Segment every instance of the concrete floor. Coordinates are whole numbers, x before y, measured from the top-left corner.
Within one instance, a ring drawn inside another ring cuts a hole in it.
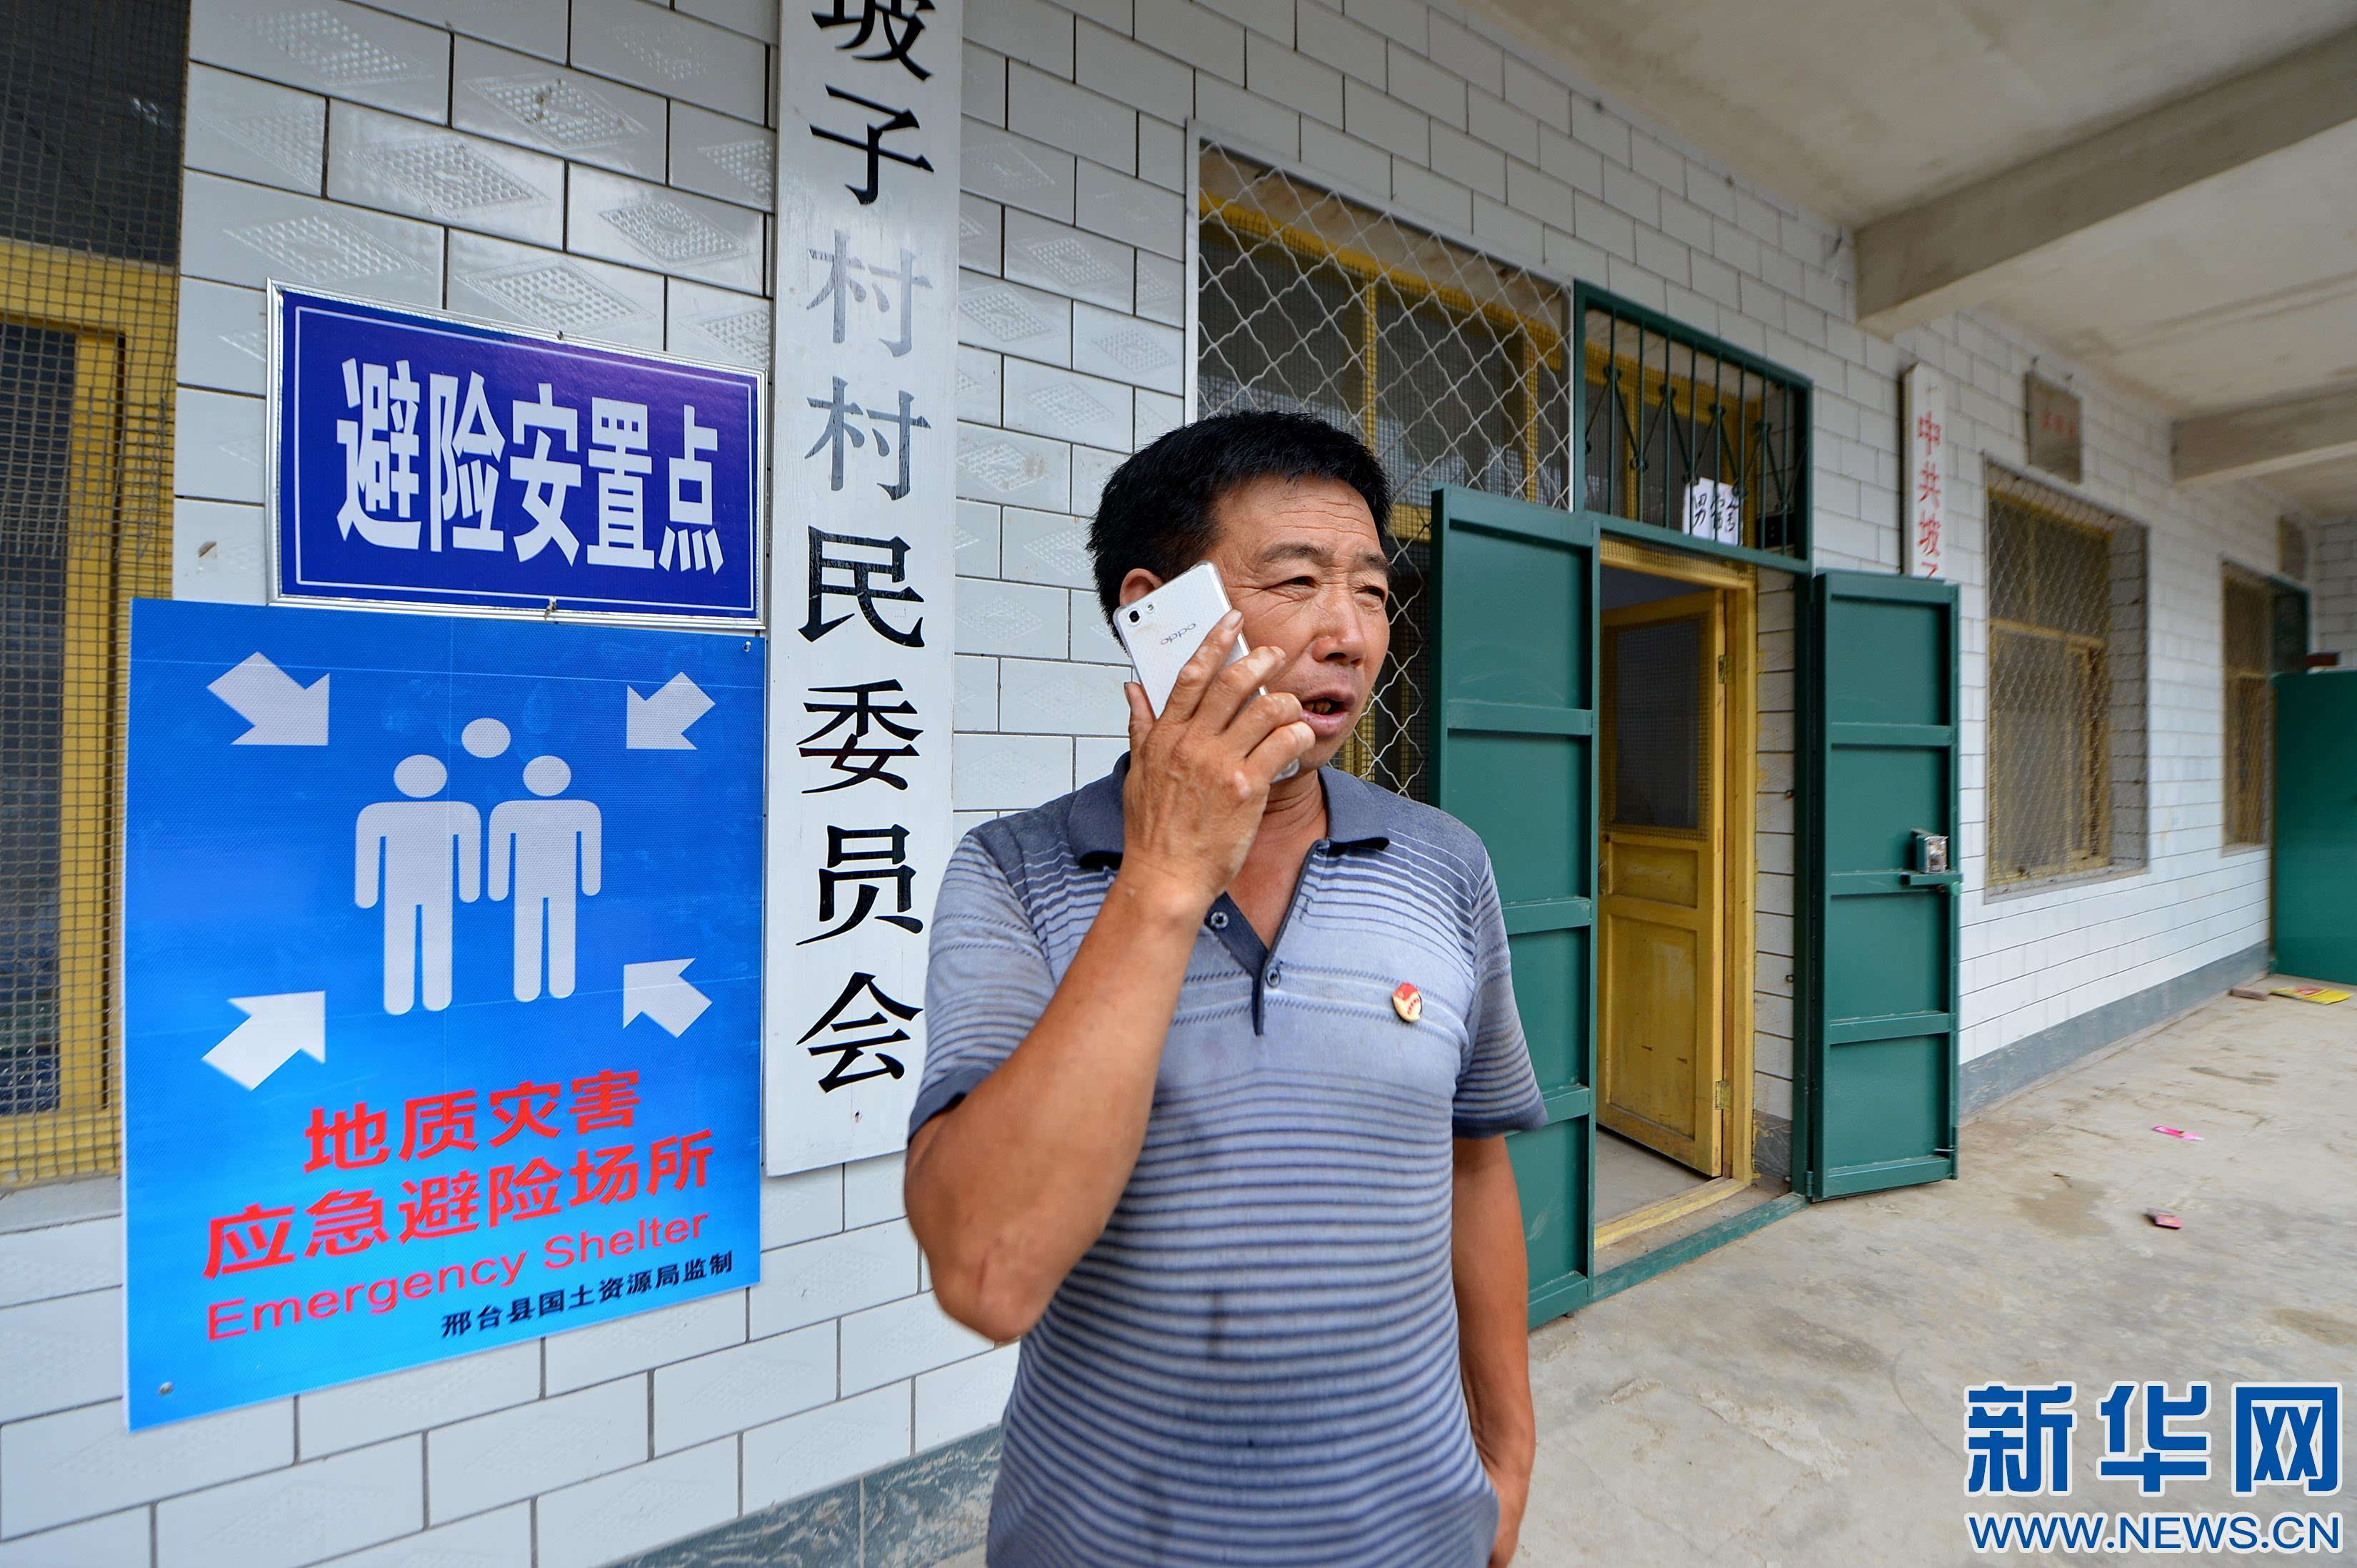
[[[2225,999],[2018,1098],[1964,1127],[1962,1180],[1817,1205],[1535,1334],[1533,1345],[1541,1447],[1519,1566],[1982,1564],[2033,1559],[1975,1557],[1964,1535],[1964,1389],[1990,1380],[2078,1383],[2072,1496],[2023,1500],[2043,1509],[2339,1509],[2351,1528],[2355,1479],[2335,1498],[2231,1496],[2231,1384],[2238,1380],[2357,1381],[2357,1000],[2334,1007]],[[2212,1413],[2189,1426],[2212,1434],[2214,1478],[2141,1500],[2135,1482],[2098,1477],[2102,1423],[2093,1411],[2112,1380],[2212,1380]],[[2171,1233],[2147,1222],[2148,1208],[2175,1210],[2185,1228]],[[2199,1144],[2153,1133],[2156,1122],[2202,1133]],[[2079,1552],[2072,1564],[2127,1561]]]
[[[1594,1220],[1599,1224],[1700,1185],[1709,1178],[1634,1142],[1598,1128],[1596,1133],[1593,1180]]]

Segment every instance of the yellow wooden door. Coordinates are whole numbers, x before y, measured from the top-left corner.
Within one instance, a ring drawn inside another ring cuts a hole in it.
[[[1725,626],[1718,592],[1713,589],[1606,612],[1602,618],[1602,894],[1598,908],[1599,948],[1598,1110],[1600,1124],[1709,1176],[1722,1169],[1723,869],[1722,803],[1717,799],[1725,712]]]

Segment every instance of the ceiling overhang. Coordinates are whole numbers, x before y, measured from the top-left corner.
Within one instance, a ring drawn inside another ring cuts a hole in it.
[[[2190,417],[2178,422],[2173,431],[2172,476],[2178,483],[2206,483],[2252,478],[2357,457],[2357,386],[2247,409]]]
[[[1856,231],[1859,324],[1884,336],[1984,303],[2010,286],[2035,282],[2040,271],[2069,263],[2067,242],[2100,225],[2357,123],[2357,29],[2333,40],[2143,113],[2086,139],[2055,149],[1943,197],[1864,224]]]
[[[2289,510],[2320,518],[2357,515],[2357,458],[2349,428],[2357,394],[2357,9],[2349,0],[2271,0],[2266,7],[2218,6],[2213,0],[2108,0],[2099,6],[2038,0],[1682,0],[1677,7],[1596,5],[1592,0],[1475,0],[1597,90],[1772,194],[1853,231],[1858,323],[1885,337],[1968,309],[2002,316],[2057,358],[2140,394],[2172,420],[2179,483],[2257,482]]]

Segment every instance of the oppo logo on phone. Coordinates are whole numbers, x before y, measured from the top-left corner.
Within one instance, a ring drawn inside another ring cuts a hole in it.
[[[1216,567],[1207,560],[1117,611],[1116,627],[1153,713],[1160,716],[1181,669],[1201,646],[1202,628],[1216,624],[1230,609]],[[1224,662],[1232,663],[1248,651],[1242,635]]]

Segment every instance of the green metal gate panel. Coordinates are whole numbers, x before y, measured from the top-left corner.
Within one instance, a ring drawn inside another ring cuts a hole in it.
[[[1595,526],[1566,512],[1451,488],[1434,495],[1431,568],[1440,586],[1431,631],[1428,710],[1437,803],[1478,831],[1491,854],[1505,913],[1518,1005],[1550,1121],[1544,1128],[1510,1136],[1529,1248],[1533,1324],[1564,1315],[1587,1300],[1591,1273],[1595,682],[1598,538]]]
[[[1809,902],[1803,1005],[1809,1058],[1801,1083],[1805,1144],[1801,1168],[1806,1197],[1824,1198],[1950,1177],[1957,1174],[1959,876],[1914,871],[1914,834],[1919,831],[1954,838],[1957,823],[1957,593],[1952,583],[1829,571],[1813,579],[1808,639],[1808,727],[1802,801]]]
[[[2273,929],[2276,969],[2290,975],[2343,983],[2357,982],[2357,671],[2278,674],[2276,678],[2276,767]]]

